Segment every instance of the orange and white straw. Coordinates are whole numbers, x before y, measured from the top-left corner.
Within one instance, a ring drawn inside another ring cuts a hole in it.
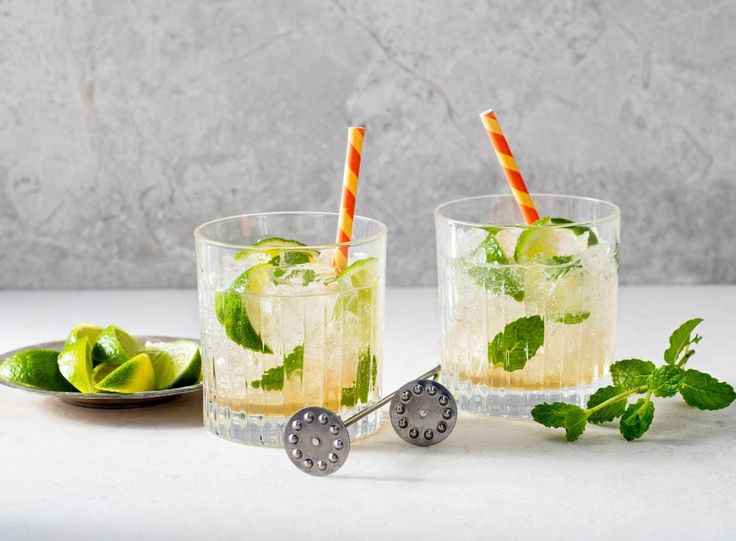
[[[349,127],[348,132],[348,137],[344,172],[336,242],[341,243],[349,242],[352,237],[352,228],[358,188],[359,175],[365,128],[361,127]],[[347,265],[349,248],[347,244],[341,244],[337,249],[334,260],[335,269],[341,270]]]
[[[489,109],[480,114],[481,119],[490,139],[495,152],[506,178],[524,219],[527,225],[537,221],[539,217],[517,165],[493,109]]]

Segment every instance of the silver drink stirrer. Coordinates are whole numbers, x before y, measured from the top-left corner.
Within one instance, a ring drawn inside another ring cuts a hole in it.
[[[396,433],[405,441],[414,445],[427,446],[439,443],[448,437],[455,425],[457,409],[454,397],[445,387],[430,377],[437,376],[442,367],[436,367],[344,421],[335,413],[323,407],[307,407],[296,412],[286,424],[284,433],[285,449],[288,457],[296,467],[306,473],[317,476],[325,476],[335,472],[345,463],[350,450],[350,440],[347,427],[391,402],[390,414],[391,424]]]

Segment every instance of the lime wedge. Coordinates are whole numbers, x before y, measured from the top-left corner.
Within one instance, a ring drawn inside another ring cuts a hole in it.
[[[141,347],[139,342],[122,329],[114,325],[110,325],[101,332],[92,350],[92,358],[95,365],[101,362],[110,362],[119,365],[129,360],[140,351]]]
[[[94,393],[92,377],[92,364],[90,343],[88,338],[85,336],[78,339],[70,345],[65,347],[58,358],[58,364],[59,370],[62,374],[75,388],[84,393]]]
[[[156,376],[157,389],[167,389],[195,384],[200,378],[202,365],[199,347],[196,342],[183,340],[171,342],[146,342],[145,349],[151,358]]]
[[[72,328],[65,342],[64,346],[67,347],[78,341],[80,338],[85,337],[89,340],[90,347],[94,346],[101,333],[103,332],[103,328],[96,325],[84,323],[80,323]]]
[[[92,380],[94,385],[97,385],[101,381],[108,375],[119,367],[119,365],[107,362],[103,362],[98,365],[93,369],[92,374]]]
[[[244,292],[248,286],[249,274],[250,270],[261,265],[256,265],[236,278],[228,289],[215,293],[215,313],[218,320],[225,330],[227,336],[234,342],[247,349],[271,354],[271,349],[263,342],[259,334],[254,327],[244,305]],[[253,313],[258,309],[256,300],[250,300],[250,308]],[[256,322],[259,323],[260,317],[255,317]]]
[[[118,393],[134,393],[150,391],[156,388],[155,372],[150,358],[146,353],[142,353],[135,356],[118,367],[99,382],[95,387],[98,391],[102,391]]]
[[[53,391],[73,392],[77,390],[62,376],[57,363],[59,352],[50,350],[26,350],[13,355],[0,365],[0,377],[8,381],[25,385],[30,387]]]

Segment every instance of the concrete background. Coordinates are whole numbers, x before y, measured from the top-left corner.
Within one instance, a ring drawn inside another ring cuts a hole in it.
[[[67,1],[0,0],[0,288],[194,286],[193,227],[208,219],[242,212],[285,209],[334,210],[338,201],[346,125],[368,126],[357,212],[383,220],[390,228],[389,276],[392,285],[430,285],[435,282],[432,207],[452,198],[507,190],[476,113],[488,107],[496,108],[531,189],[601,197],[619,203],[623,210],[622,281],[630,283],[736,282],[736,151],[736,3],[677,1],[494,1],[451,8],[449,2],[415,1],[133,1],[129,0]]]

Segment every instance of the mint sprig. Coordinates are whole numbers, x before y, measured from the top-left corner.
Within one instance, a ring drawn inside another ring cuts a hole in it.
[[[528,360],[532,358],[543,344],[544,340],[544,320],[539,316],[532,316],[520,318],[506,325],[503,331],[499,332],[488,345],[488,359],[493,366],[500,366],[506,371],[514,371],[524,368]]]
[[[695,352],[692,347],[702,339],[698,334],[693,335],[695,329],[703,320],[698,318],[687,321],[672,333],[669,340],[670,344],[664,355],[665,364],[657,367],[653,362],[636,359],[628,359],[616,362],[610,367],[614,385],[601,388],[591,395],[586,408],[561,402],[539,404],[533,408],[531,413],[534,420],[547,427],[565,429],[567,441],[575,441],[584,431],[588,423],[605,423],[620,418],[619,431],[626,440],[631,441],[641,438],[652,424],[655,408],[652,397],[671,397],[679,392],[687,404],[702,410],[716,410],[728,407],[736,398],[736,393],[731,385],[700,371],[684,368]],[[644,397],[633,403],[627,403],[630,396],[644,393]]]
[[[367,403],[370,395],[370,389],[375,388],[376,384],[378,363],[376,356],[371,354],[370,346],[366,351],[360,353],[356,373],[356,379],[351,387],[342,388],[341,399],[341,406],[354,408],[358,403]]]
[[[260,388],[266,391],[279,391],[283,390],[285,380],[299,377],[300,381],[303,377],[304,345],[297,345],[284,359],[283,364],[278,365],[265,371],[260,379],[250,382],[253,388]]]

